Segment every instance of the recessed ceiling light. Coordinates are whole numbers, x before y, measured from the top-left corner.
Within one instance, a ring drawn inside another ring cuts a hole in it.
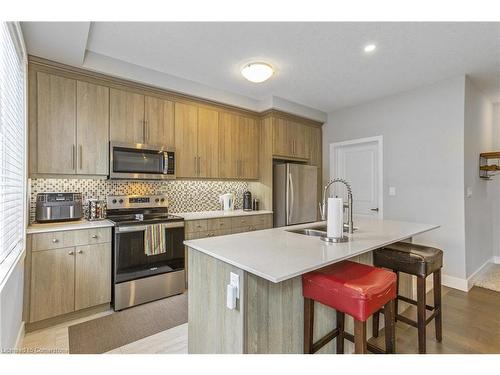
[[[246,65],[242,68],[241,73],[248,81],[256,83],[261,83],[267,80],[272,76],[274,72],[272,67],[268,64],[260,62],[250,63]]]
[[[376,49],[376,45],[374,44],[369,44],[365,46],[364,49],[365,52],[368,53],[374,52]]]

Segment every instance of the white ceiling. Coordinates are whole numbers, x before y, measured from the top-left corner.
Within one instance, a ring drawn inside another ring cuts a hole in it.
[[[371,100],[455,76],[467,74],[494,101],[500,100],[500,23],[206,23],[92,22],[86,44],[87,56],[102,56],[139,66],[259,101],[265,101],[273,97],[278,97],[326,112]],[[29,53],[74,65],[81,55],[68,45],[68,38],[74,38],[81,50],[81,33],[62,31],[73,27],[67,23],[56,33],[40,33],[40,29],[47,29],[47,23],[22,23]],[[253,84],[243,79],[239,72],[244,63],[260,59],[273,65],[278,73],[264,84]],[[368,43],[377,43],[377,51],[367,56],[362,49]],[[79,64],[85,66],[85,60]]]

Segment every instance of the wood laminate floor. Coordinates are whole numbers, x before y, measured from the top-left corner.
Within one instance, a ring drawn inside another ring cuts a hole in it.
[[[482,288],[475,287],[468,293],[444,287],[442,299],[443,305],[443,343],[437,343],[434,338],[434,324],[432,321],[427,327],[427,353],[500,353],[500,293]],[[183,324],[110,351],[111,354],[141,354],[158,353],[183,354],[187,353],[187,324]],[[68,326],[76,323],[113,313],[109,311],[26,334],[22,345],[28,352],[55,353],[68,353]],[[417,353],[417,329],[400,322],[396,323],[397,353]],[[384,339],[383,329],[378,338],[369,340],[383,347]],[[403,314],[416,318],[416,309],[412,307]],[[432,303],[432,291],[427,296],[430,305]]]
[[[500,293],[479,287],[474,287],[467,293],[454,289],[443,287],[442,295],[443,313],[443,339],[441,343],[436,342],[434,321],[428,324],[426,333],[427,353],[444,354],[500,353]],[[396,327],[396,352],[409,354],[418,353],[417,338],[417,329],[398,321]],[[373,338],[369,341],[383,347],[384,343],[384,336],[382,331],[378,339]],[[416,319],[416,308],[411,306],[403,315]],[[427,294],[427,303],[433,305],[432,291]]]

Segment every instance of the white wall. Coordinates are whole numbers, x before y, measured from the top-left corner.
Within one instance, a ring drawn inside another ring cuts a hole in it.
[[[464,279],[466,275],[465,255],[464,206],[464,101],[465,77],[461,76],[407,92],[384,98],[365,104],[336,111],[329,114],[327,124],[323,127],[324,173],[325,180],[329,175],[329,143],[379,135],[384,136],[384,218],[395,219],[440,224],[441,228],[416,237],[415,242],[434,245],[444,250],[444,275]],[[387,196],[388,186],[395,186],[398,194],[394,197]]]
[[[13,349],[20,330],[22,326],[23,296],[24,261],[19,261],[13,270],[6,282],[0,290],[0,349]]]
[[[466,257],[466,277],[470,276],[478,270],[483,265],[490,260],[493,254],[492,203],[492,198],[489,193],[489,186],[491,182],[480,179],[478,173],[478,159],[480,152],[492,151],[492,105],[488,98],[471,83],[470,79],[466,79],[465,92],[464,147],[464,185],[466,193],[468,189],[473,194],[469,198],[466,194],[464,204],[465,210],[465,235]]]
[[[492,181],[488,181],[488,194],[490,195],[492,202],[492,210],[493,252],[493,256],[496,257],[496,261],[500,263],[500,176],[492,178]],[[492,140],[491,151],[500,151],[500,103],[495,103],[492,107],[492,134],[493,132]]]

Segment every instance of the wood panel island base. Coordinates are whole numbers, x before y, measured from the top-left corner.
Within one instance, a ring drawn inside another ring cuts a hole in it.
[[[371,252],[375,249],[439,227],[434,225],[382,220],[356,219],[355,224],[360,228],[350,238],[350,242],[339,244],[327,244],[318,238],[290,232],[295,229],[318,226],[325,223],[319,223],[283,228],[279,228],[212,238],[186,241],[189,251],[188,353],[303,353],[303,303],[301,274],[347,259],[371,265]],[[314,340],[316,341],[336,327],[336,311],[315,302]],[[239,275],[239,297],[235,309],[226,308],[227,289],[231,273]],[[412,278],[401,276],[400,283],[400,294],[413,297]],[[335,353],[335,344],[333,340],[321,349],[319,353]],[[346,319],[346,331],[352,332],[353,321]],[[354,347],[346,341],[345,352],[351,352]],[[401,303],[400,311],[407,308]]]

